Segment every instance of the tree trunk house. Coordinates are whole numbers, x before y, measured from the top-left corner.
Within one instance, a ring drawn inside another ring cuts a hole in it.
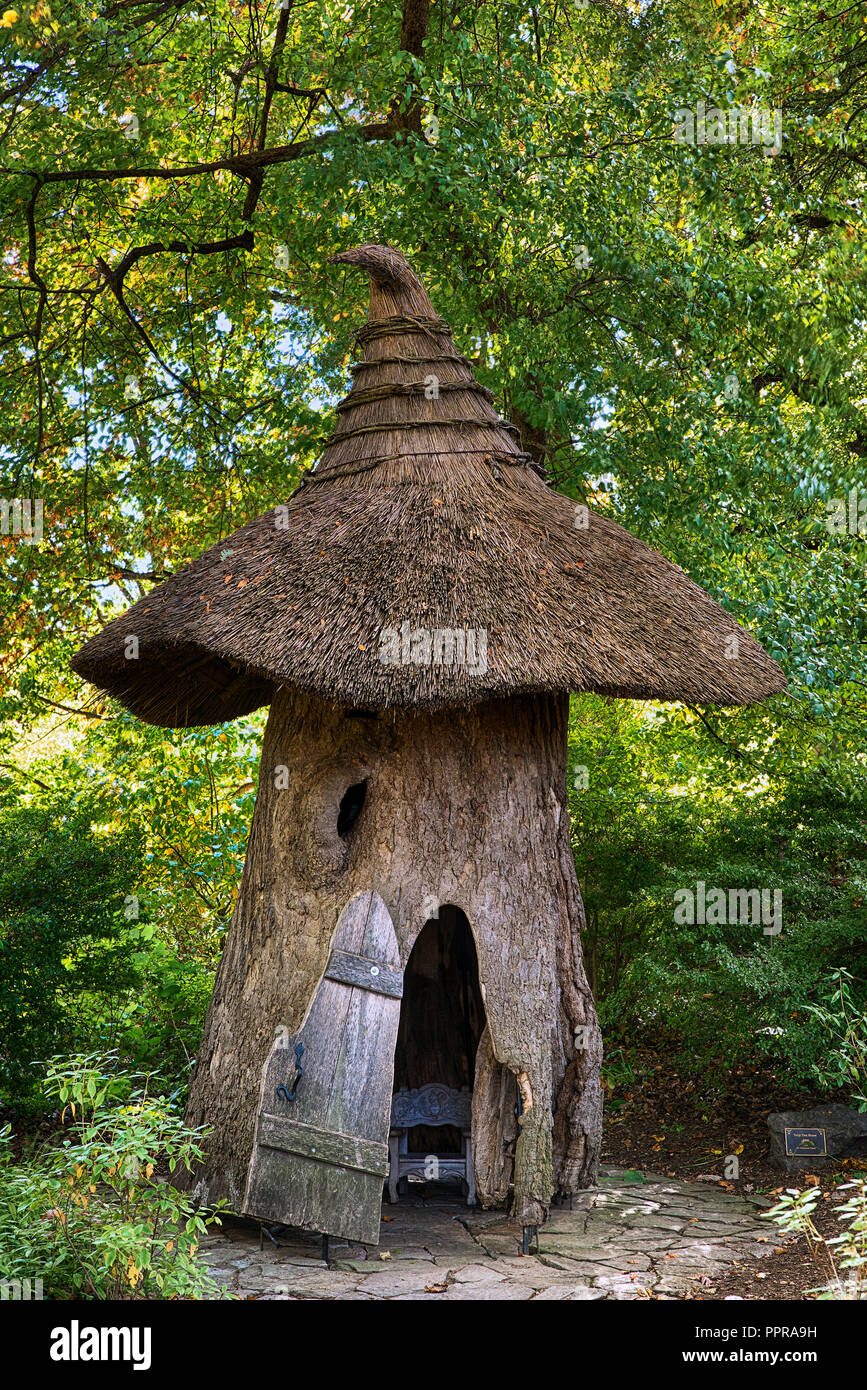
[[[331,1234],[377,1243],[393,1092],[436,1084],[471,1091],[470,1147],[479,1201],[509,1205],[525,1227],[541,1223],[553,1198],[595,1183],[600,1150],[602,1041],[582,961],[583,910],[570,847],[566,758],[569,691],[714,704],[747,704],[785,687],[781,671],[750,636],[678,568],[614,523],[554,492],[497,413],[403,255],[390,247],[364,246],[332,259],[368,272],[372,295],[352,384],[321,460],[290,499],[217,544],[90,640],[73,667],[150,723],[172,727],[218,723],[270,704],[246,863],[192,1081],[187,1119],[213,1128],[195,1186],[205,1204],[225,1197],[237,1211]]]

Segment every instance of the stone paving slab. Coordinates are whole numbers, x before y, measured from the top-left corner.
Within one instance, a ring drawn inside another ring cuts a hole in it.
[[[521,1228],[501,1212],[472,1211],[438,1187],[427,1198],[412,1195],[384,1209],[379,1248],[332,1240],[330,1269],[321,1258],[321,1239],[310,1233],[280,1229],[276,1243],[263,1235],[261,1251],[254,1223],[232,1223],[202,1239],[201,1254],[218,1284],[226,1284],[229,1298],[270,1300],[401,1301],[586,1301],[683,1297],[704,1277],[721,1278],[733,1263],[759,1260],[769,1255],[780,1237],[758,1214],[767,1201],[734,1197],[710,1184],[679,1182],[655,1173],[638,1183],[632,1170],[603,1169],[599,1188],[576,1194],[571,1203],[553,1207],[549,1222],[539,1230],[539,1253],[521,1254]],[[701,1294],[713,1296],[705,1283]]]

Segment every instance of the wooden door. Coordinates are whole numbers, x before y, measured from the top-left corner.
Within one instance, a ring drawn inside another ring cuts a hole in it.
[[[249,1169],[244,1211],[257,1217],[371,1244],[379,1244],[382,1190],[388,1171],[388,1146],[395,1052],[403,984],[397,938],[388,910],[376,892],[360,892],[341,913],[334,936],[329,961],[304,1023],[293,1037],[279,1039],[266,1064],[255,1143]],[[297,1065],[296,1048],[301,1044],[301,1073],[294,1099],[290,1100]]]

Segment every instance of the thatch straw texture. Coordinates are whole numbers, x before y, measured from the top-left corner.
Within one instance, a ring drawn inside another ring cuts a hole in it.
[[[722,705],[751,703],[786,687],[782,672],[751,636],[681,570],[613,522],[592,512],[587,520],[573,503],[549,488],[455,348],[420,281],[398,251],[368,245],[332,258],[370,273],[371,303],[351,392],[338,408],[339,422],[316,469],[289,500],[237,531],[160,586],[86,644],[73,660],[74,669],[154,725],[187,726],[231,719],[270,701],[277,685],[309,691],[342,705],[372,709],[464,705],[525,692],[568,690]]]

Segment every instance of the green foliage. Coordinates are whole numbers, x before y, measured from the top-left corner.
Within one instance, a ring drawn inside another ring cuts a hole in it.
[[[0,809],[0,1090],[20,1101],[32,1096],[39,1081],[32,1064],[62,1045],[72,1047],[87,1034],[94,1009],[106,1013],[139,982],[140,973],[132,958],[124,907],[140,866],[136,836],[128,831],[109,832],[97,822],[98,808],[81,804],[75,808],[23,806]]]
[[[591,975],[612,1044],[654,1040],[681,1048],[692,1066],[725,1074],[762,1056],[773,1060],[779,1077],[828,1089],[842,1086],[861,1104],[865,1080],[864,1023],[867,1011],[867,775],[859,759],[831,764],[811,752],[808,765],[788,777],[755,775],[746,784],[705,744],[672,736],[669,717],[657,710],[587,698],[577,703],[572,735],[572,774],[580,779],[574,802],[573,843],[589,920],[585,941]],[[766,935],[760,922],[677,923],[674,893],[701,883],[710,888],[781,891],[783,912],[781,933]],[[788,766],[804,751],[791,748]]]
[[[863,995],[859,1002],[856,985],[850,972],[841,968],[823,993],[821,1004],[808,1004],[808,1009],[825,1029],[823,1049],[818,1060],[813,1063],[812,1072],[821,1085],[828,1087],[849,1087],[860,1111],[867,1111],[867,1010],[864,1006]]]
[[[111,798],[117,823],[133,826],[142,843],[143,861],[139,890],[143,914],[181,958],[196,956],[215,966],[234,902],[252,814],[264,721],[262,714],[223,726],[178,731],[152,728],[124,712],[90,727],[85,737],[61,760],[60,775],[64,782],[88,777]]]
[[[188,1169],[200,1155],[204,1130],[185,1127],[170,1103],[153,1096],[149,1079],[120,1071],[110,1053],[55,1059],[47,1066],[47,1091],[62,1104],[68,1132],[14,1163],[8,1129],[0,1133],[0,1272],[3,1279],[42,1278],[44,1297],[97,1299],[226,1297],[196,1258],[197,1246],[209,1223],[196,1213],[192,1199],[158,1174],[158,1164],[171,1174]]]
[[[120,1018],[112,1036],[122,1057],[143,1070],[157,1069],[175,1087],[184,1089],[201,1040],[205,1017],[213,986],[213,973],[204,962],[194,957],[181,959],[163,939],[145,939],[133,958],[141,976],[139,988]],[[156,929],[146,926],[140,934],[146,938]]]

